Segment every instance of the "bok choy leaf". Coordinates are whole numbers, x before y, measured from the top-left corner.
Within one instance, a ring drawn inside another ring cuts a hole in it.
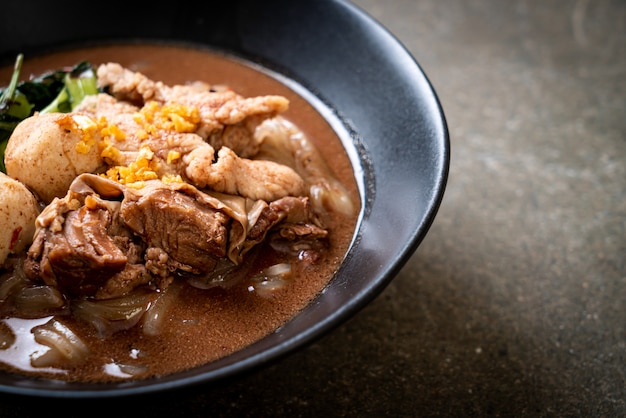
[[[19,54],[16,59],[11,79],[9,85],[0,89],[0,171],[7,173],[4,164],[4,152],[12,132],[19,123],[36,112],[43,113],[59,112],[64,113],[70,112],[82,101],[85,96],[99,93],[95,73],[91,64],[85,60],[72,67],[50,71],[26,81],[19,81],[23,59],[23,55]]]

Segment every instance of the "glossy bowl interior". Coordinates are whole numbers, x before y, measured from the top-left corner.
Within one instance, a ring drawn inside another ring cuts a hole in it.
[[[169,10],[135,7],[130,2],[109,1],[95,14],[85,17],[83,3],[73,0],[60,4],[53,2],[8,2],[0,18],[0,60],[9,65],[19,51],[30,55],[60,47],[82,45],[86,42],[144,40],[181,42],[208,46],[251,60],[281,74],[314,94],[317,102],[340,132],[356,166],[364,204],[355,241],[339,271],[323,292],[305,309],[280,329],[258,342],[225,358],[188,371],[153,379],[106,384],[79,384],[28,378],[0,372],[0,391],[29,395],[59,397],[99,397],[142,394],[199,383],[213,382],[263,366],[313,341],[351,317],[381,292],[420,244],[434,219],[444,194],[450,158],[450,149],[446,120],[435,92],[419,65],[396,38],[377,22],[349,2],[312,0],[298,1],[282,0],[213,2],[209,1]],[[14,19],[25,10],[38,10],[26,19]]]

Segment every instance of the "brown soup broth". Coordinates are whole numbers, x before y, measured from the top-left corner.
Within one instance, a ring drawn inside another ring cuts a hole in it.
[[[284,288],[270,297],[261,297],[243,284],[226,289],[218,288],[202,290],[184,284],[178,296],[178,303],[172,305],[159,335],[146,337],[138,326],[118,332],[104,341],[97,337],[91,325],[63,316],[63,322],[77,333],[92,351],[88,361],[71,370],[31,368],[28,364],[28,350],[7,355],[6,350],[0,350],[0,368],[8,371],[69,381],[87,381],[102,382],[129,378],[133,374],[127,374],[115,364],[147,368],[147,372],[136,375],[142,378],[169,374],[210,362],[247,346],[274,331],[304,308],[326,285],[341,263],[353,239],[358,213],[351,218],[326,214],[322,219],[329,231],[330,247],[315,264],[304,269],[295,261],[295,278]],[[180,46],[148,44],[121,44],[69,50],[36,57],[25,56],[21,78],[89,60],[96,68],[99,63],[117,62],[126,67],[169,85],[198,80],[213,84],[227,85],[243,96],[275,94],[284,96],[290,100],[289,110],[282,115],[297,125],[321,153],[337,177],[349,191],[357,208],[360,204],[359,189],[348,153],[332,126],[304,96],[257,66],[213,51]],[[275,262],[296,260],[279,260],[271,249],[260,246],[255,253],[252,270],[263,268]],[[7,85],[12,68],[0,68],[0,84]],[[18,319],[25,334],[30,334],[28,321]]]

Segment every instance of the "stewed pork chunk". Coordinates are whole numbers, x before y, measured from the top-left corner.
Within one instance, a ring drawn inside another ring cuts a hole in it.
[[[262,200],[253,201],[234,195],[211,194],[203,192],[186,183],[164,183],[159,180],[147,181],[142,188],[128,187],[94,174],[83,174],[73,182],[66,197],[54,200],[37,219],[34,242],[29,251],[25,266],[27,275],[34,279],[41,279],[48,285],[55,286],[72,295],[106,298],[121,296],[140,285],[150,283],[159,288],[166,288],[176,274],[210,275],[220,260],[228,261],[234,266],[240,263],[247,252],[262,241],[274,229],[282,238],[292,241],[310,238],[314,240],[324,239],[328,234],[308,205],[308,199],[303,197],[289,197],[269,204]]]

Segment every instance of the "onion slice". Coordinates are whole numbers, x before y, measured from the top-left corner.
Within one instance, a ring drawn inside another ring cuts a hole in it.
[[[61,309],[65,304],[65,299],[59,290],[51,286],[44,285],[40,286],[25,287],[14,295],[14,302],[21,315],[40,317],[45,316],[53,311]]]
[[[83,299],[72,302],[72,311],[76,317],[89,323],[94,327],[101,338],[107,337],[118,331],[129,329],[137,324],[148,308],[150,303],[155,299],[156,292],[149,292],[137,291],[123,297],[113,299],[101,300],[93,300]]]
[[[182,286],[176,281],[175,281],[166,288],[148,308],[145,313],[143,319],[143,325],[142,330],[145,335],[154,336],[159,335],[163,323],[167,317],[167,311],[177,298]]]
[[[12,330],[4,321],[0,321],[0,350],[4,350],[7,349],[13,345],[16,339],[16,336]]]

